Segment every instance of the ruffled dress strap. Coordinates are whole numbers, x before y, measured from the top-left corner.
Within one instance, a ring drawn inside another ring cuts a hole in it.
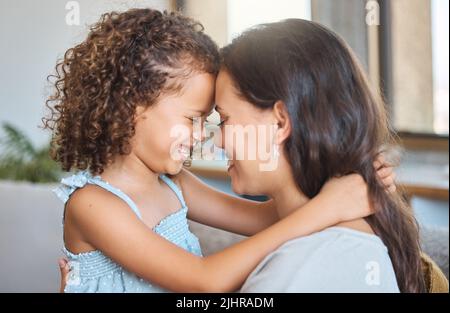
[[[175,182],[174,182],[167,176],[163,174],[159,174],[160,177],[169,187],[176,195],[182,206],[184,209],[186,206],[186,205],[181,189],[177,186]]]
[[[111,185],[107,182],[103,180],[100,176],[93,176],[87,171],[80,171],[73,175],[62,179],[60,186],[54,189],[53,191],[60,200],[65,204],[66,204],[73,192],[75,192],[78,188],[82,188],[87,184],[93,184],[103,188],[110,192],[114,194],[126,202],[136,215],[142,220],[142,216],[137,206],[131,199],[131,198],[119,189]]]

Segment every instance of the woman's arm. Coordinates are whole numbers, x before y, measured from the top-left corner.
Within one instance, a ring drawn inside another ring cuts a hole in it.
[[[309,201],[305,206],[278,222],[257,234],[217,253],[203,258],[190,253],[154,233],[139,220],[123,201],[115,197],[111,197],[110,193],[96,186],[88,186],[75,192],[69,201],[66,211],[66,216],[80,231],[87,242],[107,255],[128,270],[149,281],[173,291],[183,292],[230,292],[238,289],[250,273],[263,258],[287,240],[306,235],[345,220],[349,220],[369,215],[371,212],[366,184],[361,176],[355,174],[332,180],[325,185],[319,195]]]
[[[193,174],[186,170],[182,170],[175,178],[182,188],[184,197],[189,208],[188,214],[188,218],[197,222],[217,228],[243,235],[248,236],[254,235],[278,221],[279,217],[272,200],[264,202],[258,202],[236,197],[217,190],[204,183]],[[373,165],[377,170],[378,176],[385,186],[388,192],[394,192],[396,188],[395,185],[395,174],[391,165],[385,162],[384,158],[380,155]]]

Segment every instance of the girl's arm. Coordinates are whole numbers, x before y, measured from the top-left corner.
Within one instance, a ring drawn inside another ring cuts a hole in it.
[[[248,236],[254,235],[278,221],[279,217],[272,200],[260,202],[245,199],[227,194],[216,189],[206,184],[193,174],[187,170],[183,169],[174,179],[180,186],[183,191],[183,195],[188,207],[188,218],[194,221],[217,228],[243,235]]]
[[[87,242],[107,255],[128,270],[149,281],[169,290],[180,292],[229,292],[239,289],[242,284],[250,273],[264,257],[285,242],[291,239],[309,234],[340,222],[366,216],[371,213],[366,184],[361,176],[355,174],[339,178],[333,179],[324,186],[318,196],[312,199],[299,210],[257,234],[217,253],[203,258],[192,254],[159,236],[142,223],[121,199],[114,197],[108,192],[94,185],[90,185],[75,192],[69,200],[65,215],[81,232]]]
[[[174,179],[181,186],[185,200],[189,208],[188,214],[188,218],[197,222],[217,228],[243,235],[248,236],[254,235],[278,221],[279,217],[275,208],[272,200],[264,202],[253,201],[233,196],[217,190],[204,183],[193,174],[188,171],[183,169]],[[380,179],[384,184],[388,192],[394,192],[396,187],[394,179],[395,175],[391,166],[385,162],[381,155],[374,164]]]

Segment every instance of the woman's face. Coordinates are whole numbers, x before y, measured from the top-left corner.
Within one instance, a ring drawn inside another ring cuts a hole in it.
[[[133,152],[148,168],[157,173],[166,173],[171,175],[175,175],[181,170],[183,163],[189,155],[191,149],[193,145],[193,119],[202,123],[212,109],[214,96],[214,88],[215,76],[207,73],[201,73],[188,78],[184,83],[181,91],[172,95],[164,95],[153,105],[147,108],[138,107],[136,122],[136,133],[132,140],[132,148]],[[198,139],[200,140],[203,134],[199,132]]]
[[[225,150],[227,155],[230,160],[228,171],[231,178],[233,191],[239,194],[256,195],[266,194],[271,183],[270,179],[277,169],[277,156],[274,152],[274,147],[275,129],[273,128],[276,123],[272,110],[262,110],[238,96],[231,77],[225,70],[221,70],[216,81],[216,94],[215,98],[216,110],[219,112],[221,120],[221,140],[216,141],[216,145]]]

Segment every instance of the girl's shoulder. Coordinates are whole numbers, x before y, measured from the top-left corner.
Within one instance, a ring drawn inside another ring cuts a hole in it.
[[[67,177],[61,179],[59,186],[53,190],[56,195],[63,203],[67,202],[74,192],[80,189],[93,182],[96,178],[91,175],[88,171],[79,171]]]
[[[86,185],[75,190],[70,196],[66,203],[67,207],[91,207],[99,205],[97,204],[108,205],[112,205],[112,206],[120,204],[122,201],[112,193],[102,188],[97,185],[91,184],[86,184]]]
[[[65,205],[65,208],[72,214],[77,213],[81,214],[86,211],[89,211],[93,208],[107,208],[111,212],[114,207],[127,206],[122,199],[121,199],[108,189],[107,183],[102,182],[98,177],[92,176],[89,172],[83,171],[62,179],[59,187],[54,190],[55,194],[62,200]]]
[[[129,215],[133,214],[128,205],[121,199],[110,192],[94,184],[86,184],[85,186],[78,189],[71,195],[65,206],[64,219],[67,221],[72,221],[81,226],[94,225],[115,219],[119,219],[123,217],[123,214]]]

